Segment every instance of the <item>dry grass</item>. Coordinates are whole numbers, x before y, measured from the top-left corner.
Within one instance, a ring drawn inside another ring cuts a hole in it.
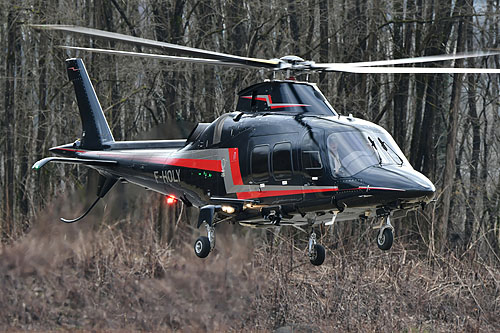
[[[78,225],[63,225],[55,220],[59,212],[39,219],[29,234],[2,249],[0,255],[0,272],[2,279],[0,290],[0,329],[42,330],[67,329],[115,329],[205,331],[269,331],[282,327],[293,328],[295,332],[356,330],[361,331],[500,331],[500,265],[487,265],[473,255],[459,259],[450,254],[443,257],[428,257],[415,247],[397,242],[391,251],[382,254],[374,245],[359,240],[338,245],[331,235],[322,241],[328,248],[326,264],[317,268],[309,264],[304,252],[306,237],[289,230],[273,238],[261,231],[242,231],[237,227],[228,226],[218,231],[217,250],[203,261],[195,257],[191,246],[197,234],[184,223],[176,232],[174,246],[163,245],[155,239],[153,224],[154,208],[144,206],[130,215],[100,225],[87,221]]]

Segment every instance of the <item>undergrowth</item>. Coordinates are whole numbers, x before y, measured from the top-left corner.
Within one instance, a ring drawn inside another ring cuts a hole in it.
[[[191,246],[199,232],[182,219],[168,242],[159,238],[154,222],[160,208],[154,206],[156,196],[150,195],[130,214],[99,219],[95,213],[84,223],[76,225],[63,225],[57,221],[60,209],[39,218],[30,232],[23,237],[3,247],[0,254],[0,273],[2,277],[0,288],[0,330],[109,329],[205,331],[271,331],[279,328],[296,332],[329,331],[369,331],[378,332],[401,331],[500,331],[500,268],[498,262],[485,262],[472,251],[460,257],[453,252],[439,255],[422,251],[421,244],[396,238],[395,244],[390,251],[382,252],[371,242],[368,234],[340,241],[338,233],[323,232],[322,243],[327,247],[327,259],[321,267],[310,266],[305,252],[307,235],[284,227],[278,232],[243,229],[237,226],[226,226],[218,229],[216,250],[206,259],[197,259]]]

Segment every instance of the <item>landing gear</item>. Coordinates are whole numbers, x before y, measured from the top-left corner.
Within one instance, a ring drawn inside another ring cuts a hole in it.
[[[196,241],[194,245],[195,254],[200,258],[204,258],[207,257],[210,252],[210,242],[207,236],[200,236]]]
[[[281,214],[278,212],[272,209],[266,217],[271,221],[273,225],[279,227],[280,225],[281,218]]]
[[[308,249],[309,258],[311,263],[312,264],[316,266],[322,265],[325,259],[325,248],[321,245],[316,243],[316,235],[313,230],[310,236],[309,240]]]
[[[380,250],[388,250],[392,247],[393,241],[393,233],[391,229],[389,228],[385,228],[387,229],[381,229],[377,237],[377,244]]]
[[[377,244],[379,248],[380,249],[386,251],[384,250],[388,250],[392,247],[394,235],[393,234],[394,227],[391,225],[389,216],[388,215],[384,218],[385,222],[386,223],[382,222],[377,238]]]
[[[196,255],[200,258],[204,258],[208,256],[210,252],[214,249],[215,245],[215,227],[210,225],[206,224],[207,233],[208,237],[202,236],[197,239],[194,245],[194,250]]]
[[[207,237],[203,236],[199,237],[196,241],[194,245],[194,250],[196,255],[200,258],[204,258],[208,256],[211,251],[215,248],[215,227],[213,222],[214,216],[216,211],[220,210],[221,206],[208,205],[201,208],[200,210],[197,227],[198,229],[204,222],[207,230]]]

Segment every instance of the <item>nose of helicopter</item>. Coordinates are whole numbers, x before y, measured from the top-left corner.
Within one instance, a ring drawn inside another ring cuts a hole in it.
[[[387,192],[397,193],[398,198],[417,201],[418,200],[429,202],[434,197],[435,191],[435,186],[427,177],[411,168],[406,167],[388,166],[372,166],[357,175],[365,182],[371,185],[369,187],[391,190]]]

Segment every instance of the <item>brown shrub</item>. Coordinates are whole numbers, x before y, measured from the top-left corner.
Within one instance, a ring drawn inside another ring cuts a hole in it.
[[[279,328],[283,331],[417,331],[438,331],[461,330],[500,331],[500,270],[498,265],[487,265],[471,254],[459,259],[450,253],[442,257],[431,257],[422,254],[418,247],[400,240],[390,252],[381,252],[363,238],[339,242],[338,235],[324,235],[322,242],[327,248],[327,260],[323,266],[311,267],[305,254],[307,236],[289,229],[273,236],[264,231],[244,230],[236,226],[219,227],[216,250],[206,259],[200,260],[193,254],[192,243],[199,233],[183,221],[176,231],[174,245],[159,241],[155,226],[158,207],[144,204],[154,202],[155,194],[143,198],[132,214],[98,220],[99,211],[77,225],[64,225],[57,221],[58,212],[40,217],[29,234],[2,248],[0,255],[0,272],[3,282],[0,287],[0,329],[42,330],[55,329],[110,329],[212,331],[267,331]]]

